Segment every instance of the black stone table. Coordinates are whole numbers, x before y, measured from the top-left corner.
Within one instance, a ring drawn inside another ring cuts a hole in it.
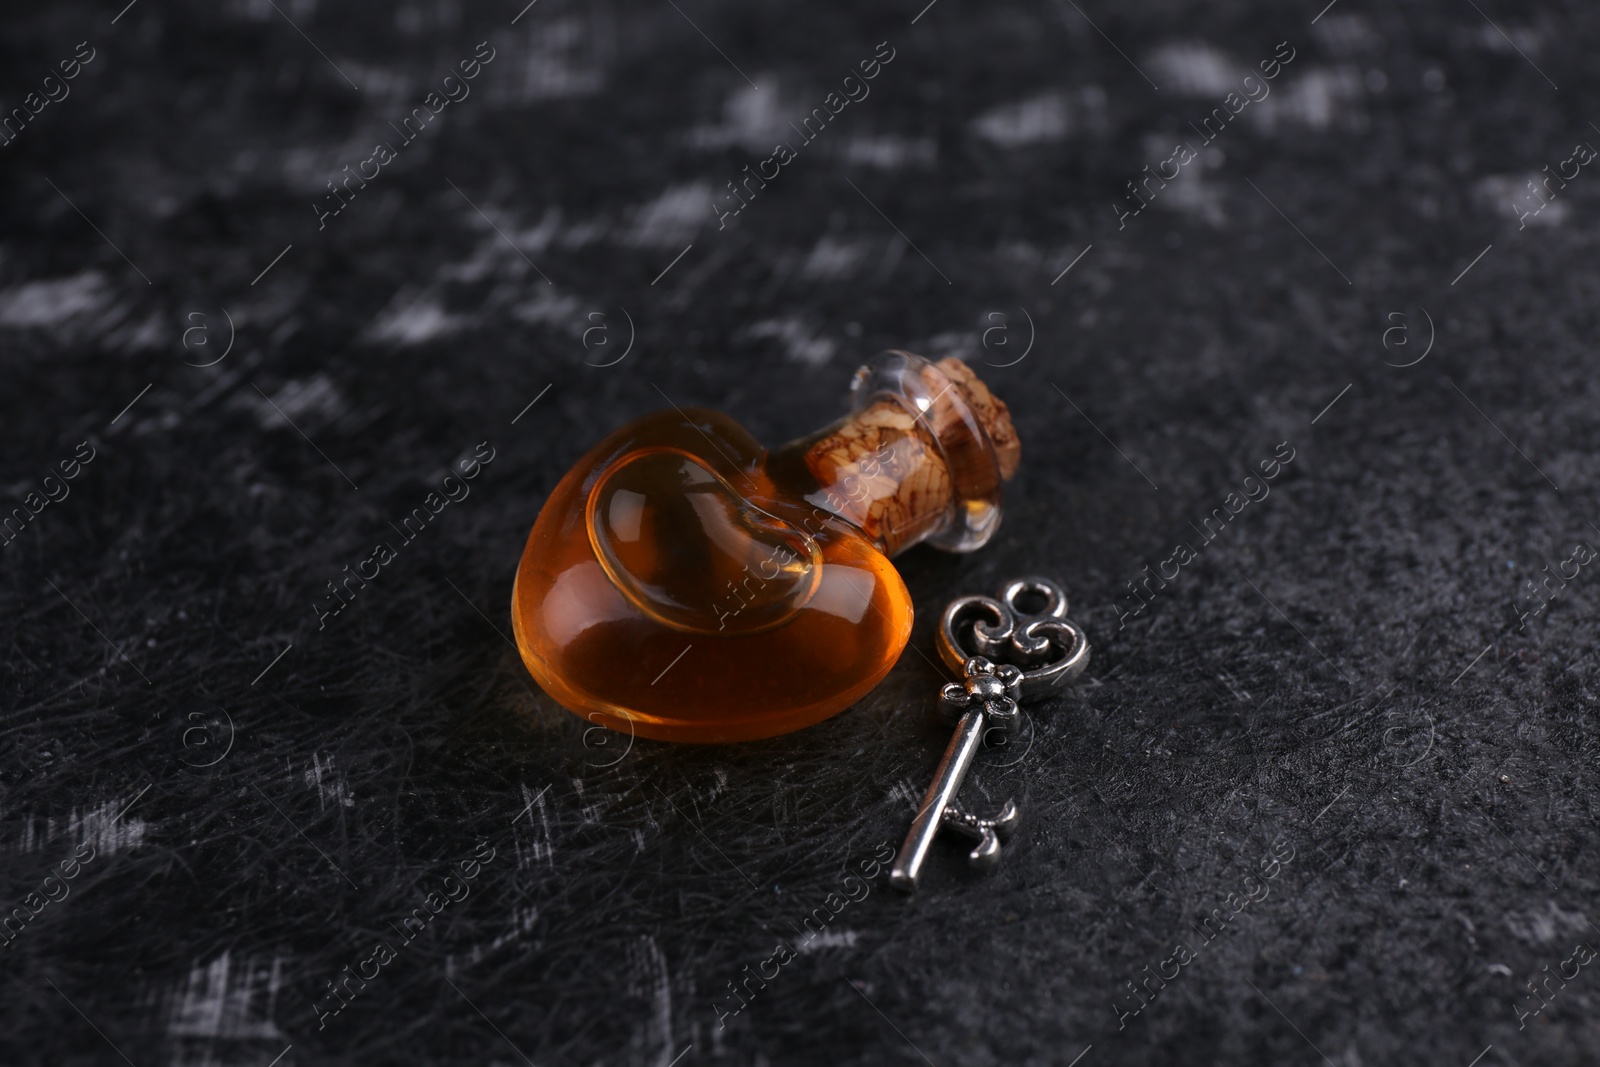
[[[1580,3],[1144,2],[813,4],[247,0],[10,4],[0,36],[0,358],[3,362],[0,738],[0,1061],[9,1064],[940,1064],[1581,1064],[1600,1048],[1596,836],[1597,253],[1600,11]],[[797,735],[730,747],[675,746],[596,732],[537,690],[508,640],[510,584],[528,528],[555,480],[603,432],[667,403],[712,405],[774,444],[834,419],[858,361],[889,346],[967,359],[1011,407],[1025,449],[998,537],[970,557],[916,549],[897,560],[919,608],[912,644],[883,685],[850,711]],[[913,899],[891,892],[885,872],[949,735],[934,719],[933,621],[945,600],[1035,572],[1065,582],[1095,654],[1081,682],[1031,709],[1025,741],[981,753],[963,796],[986,811],[1015,796],[1025,819],[997,871],[976,875],[941,841]],[[482,462],[468,493],[400,532],[459,459]],[[329,591],[383,540],[393,557],[342,601]]]

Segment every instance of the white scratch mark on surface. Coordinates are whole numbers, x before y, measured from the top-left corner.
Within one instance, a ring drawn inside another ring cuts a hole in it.
[[[1476,181],[1472,188],[1473,198],[1482,206],[1512,221],[1519,221],[1519,226],[1559,226],[1567,220],[1569,213],[1569,202],[1555,198],[1541,180],[1547,176],[1539,172],[1490,175]],[[1545,195],[1553,196],[1548,202],[1541,198]]]
[[[1211,184],[1203,167],[1192,163],[1164,188],[1154,202],[1154,206],[1195,218],[1220,229],[1227,224],[1227,217],[1221,192]]]
[[[143,844],[148,825],[144,820],[131,815],[116,818],[129,804],[131,797],[108,801],[81,813],[75,809],[65,818],[50,817],[40,822],[30,817],[13,852],[33,852],[61,840],[73,845],[87,843],[93,847],[97,856],[138,848]]]
[[[639,246],[679,248],[692,239],[701,226],[712,218],[713,190],[712,183],[701,181],[672,186],[650,201],[634,209],[632,228],[624,238],[627,243]]]
[[[275,957],[269,962],[246,960],[235,968],[227,951],[208,964],[196,964],[191,970],[182,989],[169,998],[166,1029],[170,1036],[215,1039],[254,1039],[280,1041],[287,1040],[274,1021],[277,993],[284,983],[282,961]]]
[[[461,215],[464,224],[485,234],[483,240],[468,259],[441,267],[436,274],[441,282],[456,281],[475,282],[501,273],[520,278],[532,270],[526,257],[539,256],[556,240],[575,246],[586,243],[582,240],[573,241],[562,227],[562,213],[556,208],[547,208],[534,225],[520,228],[514,214],[487,200],[475,206],[462,206]],[[594,234],[594,240],[604,233],[603,224]]]
[[[937,160],[937,143],[930,137],[913,138],[894,134],[858,134],[843,141],[842,159],[847,165],[876,167],[882,169],[898,169],[909,165],[932,166]]]
[[[955,356],[959,358],[970,358],[975,351],[983,352],[981,335],[975,331],[947,331],[909,342],[919,354],[926,353],[926,358],[936,361],[947,356]]]
[[[1168,43],[1158,47],[1150,55],[1145,64],[1159,84],[1182,96],[1220,99],[1229,92],[1238,90],[1243,78],[1253,72],[1223,51],[1205,42]]]
[[[172,325],[156,312],[152,312],[143,319],[136,322],[130,319],[125,320],[106,335],[105,343],[108,348],[120,351],[146,351],[160,349],[170,344],[173,334]]]
[[[1507,913],[1505,919],[1507,926],[1514,935],[1530,944],[1541,945],[1552,942],[1562,935],[1581,934],[1590,927],[1584,913],[1576,911],[1570,912],[1562,910],[1552,899],[1541,906],[1534,906],[1523,912],[1511,911]]]
[[[539,915],[537,905],[513,907],[508,930],[487,942],[476,944],[462,956],[451,954],[446,956],[445,971],[448,976],[454,977],[463,970],[470,968],[488,955],[507,945],[523,941],[533,932]]]
[[[887,797],[891,802],[896,801],[908,806],[914,810],[920,805],[920,792],[917,786],[905,779],[901,779],[888,790]]]
[[[522,810],[535,807],[539,814],[543,840],[533,840],[528,843],[528,858],[524,858],[520,833],[520,824],[516,824],[520,834],[516,839],[518,869],[525,870],[533,864],[541,861],[553,868],[553,839],[545,797],[548,787],[536,795],[531,792],[526,784],[522,783],[519,787],[522,795]],[[528,821],[531,829],[533,824],[531,817]]]
[[[808,280],[837,280],[854,274],[859,266],[879,247],[875,241],[844,241],[825,235],[820,237],[800,269],[800,276]]]
[[[348,807],[355,807],[355,801],[343,776],[334,769],[334,755],[328,754],[325,759],[321,753],[313,753],[313,766],[304,772],[304,778],[307,785],[317,790],[321,809],[325,811],[329,805]]]
[[[1505,55],[1537,56],[1541,49],[1543,36],[1537,30],[1526,26],[1515,26],[1502,21],[1497,25],[1486,23],[1477,29],[1478,44],[1487,50]]]
[[[722,123],[697,126],[688,131],[686,138],[691,147],[717,149],[737,145],[766,157],[771,154],[777,142],[788,141],[785,111],[799,108],[796,102],[785,104],[778,90],[778,76],[770,72],[759,72],[757,81],[766,89],[743,85],[732,91],[724,102]]]
[[[648,1001],[649,1007],[640,1026],[635,1027],[630,1043],[637,1055],[626,1057],[633,1062],[643,1062],[651,1050],[655,1050],[654,1067],[667,1067],[674,1059],[672,1024],[672,1003],[670,977],[665,957],[653,938],[645,935],[629,949],[629,992]]]
[[[101,314],[108,309],[112,301],[112,293],[105,277],[97,271],[87,271],[70,277],[26,283],[0,292],[0,326],[16,328],[41,328],[63,326],[80,317]]]
[[[814,336],[802,321],[792,318],[767,320],[753,324],[744,331],[746,337],[775,339],[781,343],[789,360],[808,366],[820,366],[831,360],[836,350],[835,342],[827,338]]]
[[[810,938],[801,940],[798,944],[797,951],[801,954],[808,954],[820,949],[833,948],[850,948],[855,946],[858,935],[854,930],[832,930],[826,929]]]
[[[295,428],[284,422],[285,415],[303,430],[307,426],[330,421],[344,414],[346,407],[341,391],[329,377],[319,372],[307,379],[287,381],[268,401],[257,394],[239,391],[232,403],[254,412],[263,429],[280,429],[293,433]]]
[[[592,321],[585,316],[583,306],[577,297],[558,293],[550,285],[534,286],[532,298],[513,306],[511,313],[513,317],[521,322],[533,324],[567,325],[574,334],[581,336],[584,329],[592,325]],[[590,356],[597,361],[602,357]]]
[[[487,91],[493,106],[519,108],[537,101],[593,96],[605,87],[608,66],[615,52],[614,25],[601,11],[592,18],[572,16],[540,19],[530,16],[517,30],[526,33],[526,41],[508,41],[498,54],[505,56],[508,50],[519,59],[499,60],[512,66],[507,77],[488,83]]]
[[[445,310],[436,294],[405,287],[400,290],[363,333],[363,340],[393,343],[401,345],[416,345],[454,334],[465,325],[465,319],[450,314]]]
[[[1248,106],[1244,114],[1258,129],[1270,133],[1279,124],[1300,126],[1315,130],[1324,130],[1336,124],[1343,128],[1358,131],[1366,129],[1368,118],[1363,106],[1366,90],[1359,68],[1352,65],[1306,69],[1286,78],[1270,96]]]
[[[1013,148],[1031,144],[1061,141],[1071,134],[1075,127],[1074,116],[1064,93],[1050,92],[990,109],[972,122],[972,128],[979,137],[1004,148]]]

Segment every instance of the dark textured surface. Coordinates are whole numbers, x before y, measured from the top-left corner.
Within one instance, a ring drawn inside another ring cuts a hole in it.
[[[0,1063],[852,1064],[1575,1064],[1595,1060],[1600,977],[1590,965],[1535,1000],[1524,983],[1564,969],[1596,932],[1594,568],[1519,626],[1521,583],[1596,540],[1596,176],[1586,168],[1519,230],[1524,181],[1591,141],[1599,17],[1590,5],[1412,3],[1247,3],[839,5],[496,3],[140,2],[9,7],[0,39],[0,103],[12,109],[84,40],[95,58],[0,151],[0,339],[6,500],[19,502],[83,441],[96,456],[0,553],[5,675],[0,703],[0,892],[14,909],[77,853],[95,856],[0,954]],[[601,737],[534,689],[504,636],[513,568],[544,493],[594,438],[669,399],[725,409],[774,444],[836,416],[855,362],[888,345],[970,358],[1014,411],[1025,453],[1000,536],[969,558],[913,550],[899,561],[920,610],[914,648],[862,705],[810,731],[758,744],[707,750]],[[1034,571],[1064,580],[1096,650],[1082,684],[1034,710],[1031,749],[985,754],[966,795],[1026,797],[1027,823],[998,872],[976,878],[942,845],[917,900],[896,899],[879,877],[735,1016],[727,985],[755,968],[882,843],[896,847],[948,734],[931,723],[933,615],[947,598]],[[709,203],[885,40],[896,53],[871,86],[721,230]],[[495,53],[472,86],[319,232],[312,204],[483,40]],[[1119,230],[1114,202],[1284,40],[1296,58],[1153,203]],[[495,461],[320,632],[325,583],[358,561],[481,440]],[[495,858],[321,1030],[316,1002],[484,841]],[[1124,626],[1129,582],[1163,561],[1283,441],[1295,452],[1284,473]],[[1162,965],[1182,937],[1197,955],[1138,1016],[1128,982]],[[1195,928],[1232,893],[1266,890],[1207,944]]]

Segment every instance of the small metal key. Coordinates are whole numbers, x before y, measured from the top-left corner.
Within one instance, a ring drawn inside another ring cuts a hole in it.
[[[993,819],[980,818],[960,806],[958,793],[977,751],[990,731],[999,730],[1014,738],[1023,720],[1018,701],[1045,695],[1060,683],[1081,675],[1089,660],[1089,647],[1082,629],[1065,618],[1068,598],[1059,586],[1045,578],[1033,577],[1009,581],[995,598],[965,595],[948,604],[941,618],[937,645],[946,665],[962,674],[965,681],[944,685],[938,703],[944,718],[955,726],[955,732],[890,873],[890,883],[905,892],[915,891],[918,874],[940,829],[949,829],[976,842],[968,858],[975,867],[989,868],[999,861],[1003,843],[1021,820],[1019,808],[1009,799]],[[1043,602],[1036,612],[1024,611],[1017,602]]]

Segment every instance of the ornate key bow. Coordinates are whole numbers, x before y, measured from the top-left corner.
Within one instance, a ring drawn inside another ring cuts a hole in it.
[[[963,596],[949,603],[941,618],[938,640],[942,660],[965,679],[942,687],[938,706],[956,729],[891,872],[890,883],[903,890],[914,891],[918,874],[940,829],[950,829],[976,842],[968,858],[975,867],[986,868],[998,863],[1003,843],[1021,820],[1018,806],[1009,799],[994,818],[980,818],[960,806],[958,792],[980,745],[992,730],[1014,737],[1023,719],[1019,701],[1040,696],[1082,673],[1089,660],[1089,646],[1081,628],[1065,618],[1068,598],[1059,586],[1045,578],[1033,577],[1007,582],[997,597]],[[1043,601],[1034,612],[1022,606]]]

